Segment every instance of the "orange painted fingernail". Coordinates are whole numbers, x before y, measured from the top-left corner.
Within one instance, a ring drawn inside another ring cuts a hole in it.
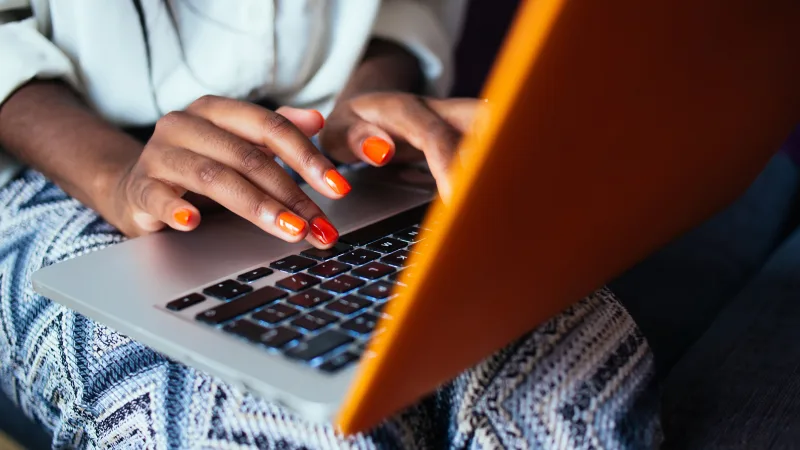
[[[301,234],[304,230],[306,225],[304,220],[295,214],[288,212],[282,212],[277,217],[276,222],[279,227],[290,235],[295,236]]]
[[[334,242],[338,239],[339,235],[338,231],[335,228],[326,218],[318,217],[311,221],[311,232],[315,238],[324,244],[329,244]]]
[[[345,195],[350,192],[351,186],[347,180],[335,169],[330,169],[324,174],[324,178],[326,182],[331,188],[335,192],[340,195]]]
[[[191,219],[192,215],[191,211],[185,208],[183,208],[176,211],[173,215],[174,220],[179,224],[187,227]]]
[[[317,110],[313,110],[312,108],[311,112],[316,114],[319,118],[320,122],[320,128],[323,128],[325,124],[325,119],[323,115]]]
[[[388,160],[391,155],[392,149],[391,144],[385,140],[376,136],[372,136],[365,140],[362,145],[362,151],[370,160],[379,165],[383,165]]]

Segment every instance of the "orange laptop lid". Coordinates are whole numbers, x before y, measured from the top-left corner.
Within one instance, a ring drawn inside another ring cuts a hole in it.
[[[337,423],[347,433],[369,429],[599,287],[661,245],[729,203],[749,185],[800,118],[800,2],[753,0],[612,0],[598,1],[530,0],[523,3],[484,94],[489,106],[461,147],[468,157],[456,174],[455,196],[448,208],[437,203],[428,218],[427,253],[412,259],[417,277],[390,306],[384,332],[371,345],[377,356],[364,360]]]

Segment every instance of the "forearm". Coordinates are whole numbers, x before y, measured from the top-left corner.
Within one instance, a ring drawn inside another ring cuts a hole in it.
[[[66,85],[58,82],[34,81],[19,89],[0,108],[0,146],[22,161],[41,172],[72,196],[105,216],[109,207],[105,202],[109,191],[119,176],[141,153],[143,145],[105,121],[88,108]]]
[[[354,72],[340,96],[340,100],[347,99],[357,95],[372,92],[399,91],[403,92],[420,93],[424,80],[419,60],[413,55],[401,46],[389,41],[377,39],[370,43],[361,62]]]

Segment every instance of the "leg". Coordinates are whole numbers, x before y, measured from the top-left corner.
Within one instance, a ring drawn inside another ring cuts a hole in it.
[[[24,411],[52,432],[56,447],[194,448],[239,445],[263,448],[439,448],[443,446],[479,448],[498,444],[516,446],[571,442],[577,448],[640,447],[659,438],[652,385],[652,361],[644,340],[623,308],[609,292],[603,290],[566,311],[509,348],[494,355],[433,396],[393,418],[370,435],[342,438],[328,426],[308,424],[276,405],[265,402],[215,378],[173,362],[130,339],[33,293],[28,280],[36,268],[123,240],[114,229],[31,170],[0,191],[0,386]]]
[[[660,250],[610,284],[610,288],[617,295],[641,329],[654,353],[659,376],[663,376],[692,343],[697,340],[726,302],[734,296],[761,267],[772,252],[785,236],[796,196],[798,181],[797,169],[786,155],[777,155],[743,197],[725,211]]]

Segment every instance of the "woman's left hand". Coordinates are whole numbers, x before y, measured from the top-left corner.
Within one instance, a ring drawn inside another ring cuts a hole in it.
[[[446,200],[450,197],[451,189],[449,170],[464,132],[471,126],[473,118],[482,101],[475,99],[433,99],[400,92],[380,92],[355,96],[338,104],[328,118],[320,136],[320,144],[335,159],[344,163],[352,163],[360,160],[375,166],[382,166],[392,161],[409,161],[418,160],[424,156],[435,179],[441,197]]]

